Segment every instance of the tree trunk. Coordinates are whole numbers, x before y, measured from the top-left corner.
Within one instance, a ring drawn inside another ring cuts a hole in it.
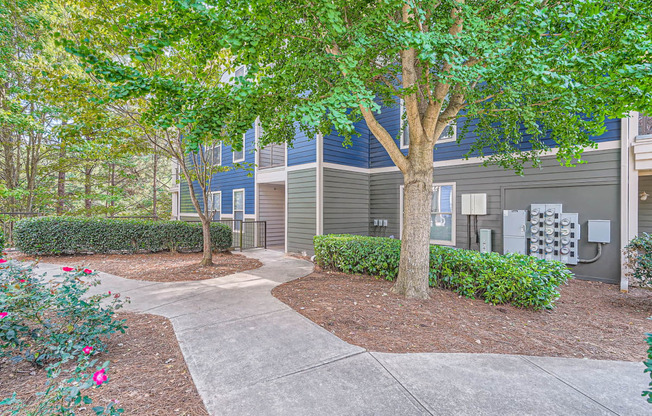
[[[398,278],[391,290],[395,293],[410,298],[427,299],[428,295],[431,206],[433,177],[433,149],[427,144],[420,146],[413,142],[410,148],[410,168],[404,174],[403,209],[403,224],[400,260]]]
[[[92,201],[91,197],[92,187],[92,175],[93,167],[87,167],[84,172],[85,176],[84,186],[85,194],[85,206],[86,216],[91,216]]]
[[[200,216],[202,222],[203,240],[203,255],[202,259],[200,263],[201,266],[209,266],[213,265],[212,258],[211,232],[210,228],[211,222],[209,217],[205,216]]]
[[[157,184],[158,158],[158,154],[154,152],[153,169],[153,174],[152,189],[153,193],[152,198],[153,198],[152,207],[152,214],[155,220],[158,218],[157,213]]]
[[[57,183],[57,198],[56,215],[63,215],[65,203],[65,175],[66,173],[62,165],[65,158],[66,152],[63,142],[61,142],[59,152],[59,167]]]

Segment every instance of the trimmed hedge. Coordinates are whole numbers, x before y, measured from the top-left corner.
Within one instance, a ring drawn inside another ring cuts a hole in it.
[[[559,296],[558,287],[572,278],[572,274],[565,265],[559,262],[541,260],[530,256],[513,254],[503,255],[496,253],[481,253],[474,251],[432,245],[430,249],[430,267],[429,286],[449,289],[469,298],[483,298],[487,303],[498,304],[510,303],[515,306],[537,309],[553,307],[553,303]],[[314,243],[317,263],[322,267],[335,269],[346,273],[367,274],[380,277],[392,281],[397,277],[399,265],[401,244],[400,240],[387,238],[346,235],[324,235],[314,237]]]
[[[89,253],[113,253],[157,252],[166,250],[189,251],[201,251],[203,247],[203,237],[201,224],[178,221],[127,220],[99,218],[53,217],[40,217],[20,220],[16,223],[14,231],[14,240],[16,248],[26,254],[39,255]],[[228,226],[220,223],[211,223],[211,239],[214,250],[225,250],[232,246],[232,232]]]

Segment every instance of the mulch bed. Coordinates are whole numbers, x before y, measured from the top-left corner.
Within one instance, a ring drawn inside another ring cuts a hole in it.
[[[120,312],[117,317],[127,320],[128,328],[124,334],[118,333],[113,335],[109,341],[108,352],[97,354],[99,363],[109,360],[111,362],[108,372],[109,382],[92,391],[93,406],[107,404],[112,400],[119,400],[118,407],[122,407],[127,415],[208,415],[187,368],[169,319],[155,315]],[[36,393],[45,390],[46,375],[44,370],[36,370],[27,363],[15,364],[0,361],[0,398],[10,397],[15,391],[19,398],[25,400],[33,400]],[[95,414],[89,408],[80,414]]]
[[[393,283],[371,277],[321,271],[317,271],[309,276],[283,284],[273,290],[272,294],[300,313],[344,340],[372,351],[401,353],[421,352],[493,353],[635,361],[645,360],[647,348],[644,334],[652,331],[652,321],[646,319],[652,315],[652,291],[633,287],[628,294],[621,293],[617,286],[593,282],[574,280],[561,288],[561,296],[554,310],[535,311],[504,305],[493,306],[482,301],[463,298],[453,292],[440,289],[431,289],[429,300],[408,300],[389,292]]]
[[[262,263],[258,260],[227,252],[213,254],[214,266],[204,267],[198,265],[202,258],[202,253],[181,253],[161,252],[159,253],[135,254],[103,254],[81,255],[45,256],[39,258],[41,263],[49,263],[70,266],[81,266],[131,279],[160,282],[171,282],[205,280],[261,267]],[[16,253],[8,255],[16,260],[33,260],[35,258]]]

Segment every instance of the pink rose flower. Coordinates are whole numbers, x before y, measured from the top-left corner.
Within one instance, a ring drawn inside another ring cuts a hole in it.
[[[105,369],[103,367],[102,369],[96,372],[93,376],[93,381],[99,386],[105,382],[106,382],[108,378],[105,373]]]
[[[62,270],[66,272],[69,272],[74,271],[74,268],[70,267],[62,267]]]
[[[93,349],[93,347],[89,346],[85,346],[87,347],[84,347],[82,351],[84,352],[84,354],[88,355],[92,353]]]
[[[86,274],[90,274],[93,273],[93,270],[89,269],[85,268],[87,269],[85,269],[82,271]]]
[[[26,281],[26,279],[20,279],[20,281],[19,279],[20,283],[25,283]]]
[[[0,263],[5,263],[8,261],[5,259],[0,259]]]
[[[7,312],[0,312],[0,319],[5,318],[8,314]]]

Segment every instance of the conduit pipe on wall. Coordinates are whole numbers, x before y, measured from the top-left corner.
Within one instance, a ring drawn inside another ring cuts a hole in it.
[[[581,263],[592,263],[596,261],[601,257],[602,253],[602,246],[606,243],[597,243],[597,252],[596,256],[590,259],[578,259],[578,262]]]

